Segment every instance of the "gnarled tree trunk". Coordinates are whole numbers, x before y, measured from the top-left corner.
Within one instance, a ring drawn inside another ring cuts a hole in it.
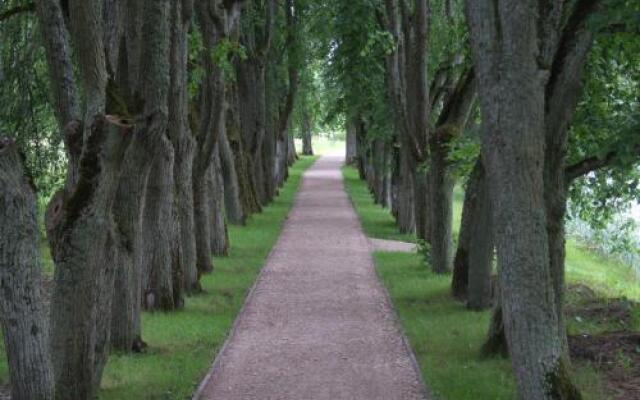
[[[488,178],[496,232],[496,245],[498,254],[504,327],[520,398],[525,400],[562,399],[580,399],[580,394],[571,381],[563,347],[549,258],[549,247],[544,206],[545,88],[550,74],[541,69],[541,65],[551,65],[561,13],[562,2],[545,8],[534,0],[515,3],[508,1],[468,0],[467,9],[475,65],[477,69],[484,129],[482,151]]]
[[[221,172],[221,165],[217,147],[214,153],[214,157],[208,173],[207,186],[209,193],[209,198],[211,233],[210,237],[211,243],[211,249],[212,255],[219,256],[223,256],[227,255],[229,245],[228,238],[227,228],[224,210],[224,193],[225,189],[223,185],[223,180]]]
[[[12,400],[49,400],[54,398],[54,386],[53,373],[49,348],[49,320],[43,301],[40,257],[38,244],[40,240],[37,219],[36,197],[30,182],[25,176],[21,158],[13,142],[6,139],[0,139],[0,283],[0,318],[9,368]]]
[[[157,154],[152,169],[147,186],[141,234],[141,270],[143,274],[143,307],[148,310],[156,310],[169,311],[181,306],[181,299],[174,299],[173,270],[174,263],[173,250],[173,244],[176,239],[176,229],[173,209],[174,205],[173,188],[174,176],[173,172],[174,162],[174,154],[172,146],[167,140],[160,154]]]
[[[224,202],[227,218],[230,223],[244,225],[246,218],[241,201],[240,190],[234,155],[225,128],[219,140],[219,146],[221,166],[224,185]]]

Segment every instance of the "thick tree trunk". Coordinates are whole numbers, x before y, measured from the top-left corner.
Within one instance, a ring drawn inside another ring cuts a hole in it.
[[[39,245],[40,241],[37,217],[36,197],[30,182],[25,176],[21,158],[14,144],[7,139],[0,139],[0,282],[0,318],[9,369],[12,400],[48,400],[54,398],[54,388],[53,373],[49,348],[49,323],[43,300]]]
[[[113,248],[111,241],[114,236],[111,211],[119,184],[120,170],[130,132],[128,127],[111,124],[99,116],[91,123],[92,129],[80,162],[80,174],[76,190],[70,195],[65,195],[60,203],[54,203],[48,213],[47,224],[53,258],[56,265],[51,310],[51,340],[56,386],[56,399],[94,399],[108,352],[111,313],[115,268],[112,255],[107,252]]]
[[[462,219],[456,255],[454,263],[454,271],[452,281],[452,287],[453,295],[459,299],[468,299],[468,308],[476,310],[486,309],[490,306],[492,298],[492,290],[491,275],[494,243],[491,216],[490,199],[482,161],[478,159],[469,179],[465,193]]]
[[[142,247],[141,260],[141,268],[143,275],[143,307],[148,310],[155,310],[170,311],[182,305],[180,299],[174,299],[173,286],[173,244],[177,236],[173,209],[174,205],[173,189],[174,175],[174,154],[172,146],[167,141],[161,153],[156,155],[148,182],[143,217],[143,225],[141,241]]]
[[[288,147],[289,145],[288,136],[290,135],[286,132],[277,138],[276,151],[276,158],[275,177],[277,184],[278,189],[282,187],[288,178],[289,174],[288,167],[289,169],[288,158],[289,151]]]
[[[411,185],[414,189],[414,212],[416,232],[418,239],[423,240],[429,243],[430,239],[429,210],[427,200],[429,196],[428,186],[428,178],[423,171],[417,171],[418,167],[414,164],[411,169],[412,170],[411,177],[412,180]]]
[[[366,180],[366,169],[367,153],[366,132],[365,123],[358,118],[358,122],[356,126],[356,132],[357,144],[356,149],[357,151],[356,164],[359,174],[359,178],[362,180]]]
[[[384,178],[384,206],[391,210],[394,208],[393,181],[393,145],[390,143],[385,143],[385,152],[384,156],[385,158],[384,165],[385,163]]]
[[[114,300],[112,306],[111,337],[111,344],[114,350],[127,352],[132,351],[140,351],[145,346],[141,337],[141,325],[140,316],[142,296],[142,266],[139,258],[140,254],[143,205],[146,194],[146,187],[152,163],[154,144],[145,142],[141,136],[136,136],[127,151],[113,211],[117,234],[114,241],[113,255],[117,266],[114,284]]]
[[[357,152],[356,145],[357,147],[356,129],[355,124],[348,122],[346,129],[346,156],[345,160],[347,165],[353,165],[356,161],[357,156]]]
[[[192,136],[188,122],[188,73],[187,69],[188,55],[188,35],[193,7],[193,1],[174,1],[172,7],[171,64],[171,84],[169,100],[170,119],[168,125],[168,133],[174,149],[174,211],[176,222],[177,237],[174,246],[174,263],[172,268],[174,277],[174,296],[179,294],[182,288],[188,293],[193,293],[201,290],[198,278],[196,262],[196,248],[193,203],[193,163],[196,143]]]
[[[207,186],[209,193],[210,205],[210,215],[211,233],[210,237],[211,241],[211,251],[213,256],[226,256],[229,248],[227,228],[224,210],[224,191],[223,180],[221,172],[221,165],[218,153],[218,148],[214,153],[214,158],[207,177]]]
[[[376,139],[372,145],[372,158],[371,162],[372,180],[372,186],[375,203],[385,207],[385,187],[386,167],[385,142],[381,139]]]
[[[580,395],[570,379],[566,360],[564,356],[549,258],[550,253],[544,206],[545,88],[549,73],[540,69],[540,65],[550,64],[548,46],[554,46],[553,33],[556,26],[553,18],[560,14],[554,6],[541,13],[531,11],[541,9],[539,3],[534,0],[515,3],[507,1],[469,0],[467,4],[467,14],[470,27],[475,64],[478,73],[484,130],[483,139],[483,158],[488,177],[496,231],[496,242],[498,254],[504,327],[520,398],[524,400],[579,399]]]
[[[415,222],[414,190],[412,178],[414,165],[410,162],[411,155],[405,145],[401,143],[399,153],[398,182],[397,208],[398,209],[396,222],[401,233],[414,233],[416,229]]]
[[[197,255],[196,253],[197,265],[197,269],[200,277],[204,273],[209,273],[213,271],[213,265],[211,259],[211,226],[210,203],[209,192],[207,186],[207,177],[206,176],[194,176],[193,183],[195,231]]]
[[[494,228],[492,219],[492,215],[490,194],[484,176],[484,172],[482,170],[475,205],[476,209],[472,210],[471,235],[472,238],[469,244],[469,263],[468,278],[469,282],[467,307],[472,310],[483,310],[490,307],[493,299],[493,294],[492,272],[494,253]]]
[[[240,199],[245,217],[261,211],[261,210],[252,176],[251,156],[246,148],[241,133],[241,123],[239,119],[239,112],[237,94],[235,90],[229,90],[229,101],[230,105],[226,122],[226,132],[234,156],[234,160],[238,181],[238,186]]]
[[[227,218],[230,223],[244,225],[246,221],[246,218],[241,201],[240,188],[235,162],[234,155],[225,129],[219,140],[220,157],[224,187],[224,202]]]
[[[288,154],[287,158],[289,167],[290,166],[292,166],[298,158],[298,157],[293,136],[289,135],[288,134],[288,139],[287,139],[289,143],[288,146]]]
[[[503,319],[503,312],[502,305],[499,294],[498,294],[496,303],[493,310],[486,340],[483,345],[481,351],[481,356],[488,357],[499,355],[507,358],[509,351],[507,341],[505,334]],[[500,292],[499,287],[497,292]]]
[[[175,149],[174,182],[175,198],[174,207],[174,211],[177,215],[177,229],[180,252],[179,266],[174,265],[173,270],[180,269],[183,275],[184,290],[188,293],[200,292],[201,288],[198,277],[196,250],[194,205],[192,180],[193,176],[193,160],[195,143],[191,137],[184,136]]]
[[[266,205],[271,203],[275,197],[276,191],[275,166],[276,166],[276,134],[270,129],[268,129],[263,141],[262,158],[262,177],[264,190],[263,193],[262,204]]]
[[[446,143],[437,142],[432,145],[432,151],[430,157],[430,165],[428,173],[429,193],[429,201],[427,213],[429,213],[429,225],[424,228],[430,229],[431,270],[436,273],[446,273],[450,271],[453,263],[452,234],[452,223],[453,219],[452,206],[452,200],[454,184],[454,180],[449,171],[447,159],[448,149]],[[440,139],[434,137],[434,141]]]
[[[303,123],[302,141],[303,147],[302,154],[310,156],[314,155],[312,144],[312,128],[311,117],[305,113],[305,117]]]

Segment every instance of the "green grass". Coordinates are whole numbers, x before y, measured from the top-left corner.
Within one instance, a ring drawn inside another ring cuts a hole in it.
[[[375,259],[379,275],[389,292],[405,332],[415,353],[424,378],[431,392],[440,400],[515,399],[515,386],[509,360],[499,358],[483,359],[479,358],[479,349],[485,337],[491,312],[470,312],[450,296],[450,276],[432,274],[422,258],[416,254],[375,252]],[[630,298],[637,298],[639,288],[629,268],[595,255],[570,242],[567,249],[567,274],[569,283],[583,283],[593,287],[610,297],[626,296]],[[406,237],[397,233],[392,217],[388,211],[374,204],[365,183],[359,180],[356,169],[346,167],[343,171],[347,190],[361,219],[366,234],[372,237],[401,240]],[[600,376],[589,365],[581,365],[576,368],[575,381],[582,389],[586,399],[605,399]],[[454,233],[458,232],[464,193],[457,187],[454,196]]]
[[[229,332],[250,288],[278,237],[284,220],[290,209],[303,172],[316,160],[312,157],[304,157],[293,166],[288,182],[277,199],[260,214],[253,216],[246,226],[229,226],[231,248],[228,257],[214,259],[215,272],[202,278],[204,294],[187,299],[185,311],[168,314],[158,313],[144,313],[143,318],[143,338],[149,345],[149,351],[140,355],[112,355],[104,373],[100,398],[117,400],[152,399],[185,399],[189,397],[206,372]]]
[[[388,211],[381,208],[373,203],[370,191],[367,187],[366,183],[359,179],[359,175],[356,169],[351,167],[343,167],[343,173],[345,184],[345,189],[352,202],[354,203],[356,212],[360,219],[364,231],[366,235],[372,238],[403,241],[408,242],[415,242],[415,236],[410,234],[405,234],[399,233],[392,216]]]

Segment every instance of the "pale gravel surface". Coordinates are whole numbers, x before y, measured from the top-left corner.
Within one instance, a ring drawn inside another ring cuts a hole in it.
[[[369,240],[372,246],[375,251],[388,252],[397,252],[412,253],[417,251],[417,245],[413,243],[392,240],[378,239],[371,238]]]
[[[361,400],[402,400],[425,399],[426,395],[412,355],[398,326],[386,292],[377,278],[371,256],[372,247],[362,230],[351,204],[344,191],[340,169],[342,157],[322,157],[304,176],[300,190],[282,233],[240,315],[229,339],[214,364],[211,372],[196,395],[200,399],[231,400]]]

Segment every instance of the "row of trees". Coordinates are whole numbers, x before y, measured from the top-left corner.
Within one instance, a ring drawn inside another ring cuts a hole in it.
[[[597,225],[638,195],[640,152],[638,93],[640,82],[638,58],[640,41],[637,19],[640,9],[634,2],[612,0],[542,1],[474,0],[399,0],[342,2],[337,0],[326,2],[334,23],[327,49],[327,81],[347,122],[347,160],[356,164],[362,178],[367,181],[376,202],[390,208],[401,231],[414,233],[424,242],[431,268],[437,273],[452,272],[452,295],[466,302],[471,311],[495,307],[484,354],[508,353],[512,360],[520,399],[577,399],[582,397],[572,382],[563,307],[564,292],[565,219],[570,198],[575,212]],[[463,215],[457,247],[452,235],[452,196],[456,181],[466,184]],[[495,257],[498,269],[497,285],[491,278]]]
[[[141,310],[178,311],[184,307],[185,296],[199,293],[201,276],[213,271],[211,256],[227,253],[226,223],[242,224],[274,199],[296,157],[290,127],[305,55],[300,33],[308,6],[304,0],[126,0],[39,0],[34,3],[9,0],[0,3],[1,69],[2,133],[10,136],[0,141],[0,264],[2,325],[10,370],[13,399],[95,399],[110,351],[137,352],[146,346],[141,335]],[[38,204],[47,202],[44,224],[55,268],[49,304],[44,299],[40,264]]]

